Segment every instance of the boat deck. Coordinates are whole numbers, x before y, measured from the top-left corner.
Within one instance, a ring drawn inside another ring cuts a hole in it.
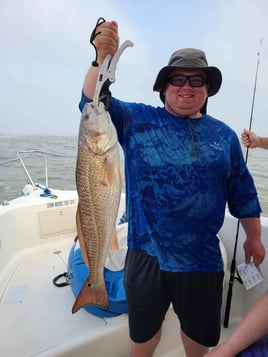
[[[74,300],[74,296],[69,286],[60,288],[53,285],[53,280],[57,275],[66,271],[69,251],[73,243],[73,236],[69,236],[44,245],[26,249],[17,256],[12,263],[12,273],[1,299],[0,308],[0,318],[1,354],[5,356],[19,357],[40,356],[99,356],[124,357],[129,355],[130,351],[127,322],[127,315],[122,315],[115,318],[100,318],[88,313],[83,309],[72,315],[71,310]],[[177,319],[171,308],[165,322],[161,342],[154,356],[184,356],[179,335],[179,327]],[[231,330],[223,329],[223,339]],[[14,337],[10,338],[11,330]],[[168,353],[163,352],[167,350],[169,344]],[[9,343],[14,340],[14,344]]]
[[[71,239],[58,240],[54,243],[26,250],[19,255],[14,262],[12,275],[1,298],[0,315],[1,355],[16,357],[39,355],[49,356],[56,355],[57,345],[62,350],[62,344],[66,344],[66,350],[71,349],[74,340],[78,339],[87,341],[95,338],[100,333],[109,333],[110,327],[114,330],[122,329],[121,337],[126,329],[127,317],[121,316],[111,319],[98,318],[82,309],[75,314],[70,313],[75,298],[70,287],[57,288],[53,283],[54,277],[66,271],[68,256],[73,240]],[[11,330],[14,334],[14,339],[10,337]],[[9,342],[13,340],[17,342],[12,345]],[[128,339],[127,331],[125,331],[126,339]],[[89,329],[90,335],[86,334]]]

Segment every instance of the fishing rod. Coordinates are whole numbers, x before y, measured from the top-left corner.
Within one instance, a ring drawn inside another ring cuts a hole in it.
[[[229,319],[231,306],[232,296],[232,292],[235,279],[236,279],[241,282],[241,280],[239,276],[235,276],[236,268],[236,259],[237,247],[239,235],[240,224],[240,220],[238,218],[237,222],[237,226],[236,233],[235,242],[232,261],[231,263],[230,272],[229,284],[227,296],[225,312],[224,321],[224,327],[227,328],[229,324]],[[251,110],[249,128],[248,130],[251,131],[253,116],[255,100],[256,87],[257,83],[258,74],[260,58],[260,52],[262,43],[262,39],[261,37],[260,44],[260,48],[258,53],[257,54],[257,63],[255,75],[254,86]],[[246,151],[245,162],[247,163],[248,159],[249,147],[247,147]]]
[[[255,78],[254,85],[253,95],[251,109],[250,121],[249,125],[249,129],[247,130],[251,131],[252,124],[253,118],[254,107],[255,101],[255,97],[257,82],[259,66],[260,59],[260,55],[262,43],[262,37],[260,40],[260,44],[259,51],[257,54],[257,62]],[[247,164],[249,149],[249,147],[247,147],[246,152],[245,160]]]

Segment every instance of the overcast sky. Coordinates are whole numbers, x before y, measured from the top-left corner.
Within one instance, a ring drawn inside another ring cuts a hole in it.
[[[110,88],[114,96],[124,100],[140,102],[156,105],[161,105],[158,94],[151,90],[158,71],[166,65],[172,52],[183,47],[195,47],[205,50],[209,65],[214,65],[221,69],[223,76],[223,83],[220,92],[209,100],[208,112],[227,123],[239,133],[245,127],[249,126],[257,61],[260,60],[252,129],[261,134],[268,136],[268,0],[260,0],[124,0],[0,0],[0,78],[1,82],[0,117],[0,134],[17,134],[77,135],[80,118],[78,106],[84,76],[95,55],[94,49],[89,42],[89,36],[99,16],[118,22],[121,43],[128,39],[134,42],[134,47],[126,49],[117,66],[116,81]],[[260,55],[258,56],[261,38],[263,38]]]

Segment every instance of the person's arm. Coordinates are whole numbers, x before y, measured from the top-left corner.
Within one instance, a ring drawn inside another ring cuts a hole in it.
[[[246,240],[244,243],[245,258],[245,262],[246,264],[250,263],[252,257],[255,265],[256,266],[257,266],[262,263],[263,260],[265,256],[265,249],[263,244],[261,240],[261,228],[260,219],[258,218],[241,218],[240,221],[243,228],[246,234]]]
[[[114,21],[110,22],[103,22],[97,27],[96,32],[99,33],[96,37],[94,41],[97,51],[97,63],[100,65],[97,67],[91,65],[86,75],[84,80],[83,89],[85,94],[88,98],[93,99],[93,97],[100,67],[104,60],[107,54],[111,54],[113,56],[118,48],[119,40],[118,32],[117,27],[117,23]]]
[[[258,139],[259,143],[258,141],[258,146],[259,148],[268,149],[268,137],[260,137],[259,135]]]
[[[241,135],[241,139],[244,146],[250,148],[260,148],[267,149],[268,151],[268,137],[263,137],[259,136],[255,133],[251,131],[244,129],[243,133]]]
[[[268,292],[261,296],[251,308],[231,335],[226,341],[219,345],[204,356],[205,357],[232,357],[243,350],[250,345],[268,334]]]

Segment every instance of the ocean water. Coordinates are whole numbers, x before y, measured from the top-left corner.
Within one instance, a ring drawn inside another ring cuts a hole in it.
[[[18,157],[18,151],[29,150],[37,150],[52,153],[47,156],[48,177],[49,175],[48,187],[60,189],[76,189],[75,180],[75,170],[77,150],[77,137],[54,136],[0,136],[0,204],[4,201],[13,199],[21,195],[23,187],[30,181],[22,167],[22,164],[17,160],[9,163],[1,164],[3,162]],[[250,149],[247,162],[251,172],[266,175],[267,178],[254,176],[255,181],[264,216],[268,216],[268,151],[260,149]],[[30,152],[21,154],[24,163],[31,176],[34,183],[39,183],[46,186],[45,158],[43,154]],[[56,154],[61,156],[54,156]]]
[[[257,149],[249,149],[248,154],[247,164],[250,171],[252,173],[257,190],[263,213],[263,217],[264,216],[268,217],[268,150],[256,148]],[[244,151],[246,155],[246,150],[244,150]],[[260,175],[264,177],[256,176]]]
[[[48,187],[60,189],[76,189],[75,180],[75,170],[77,150],[77,137],[67,137],[61,136],[57,137],[49,136],[0,136],[0,163],[4,161],[17,158],[18,151],[31,150],[36,150],[48,152],[52,154],[58,154],[63,156],[47,155],[48,177],[49,175]],[[24,170],[20,161],[16,161],[4,164],[0,164],[0,203],[6,200],[10,200],[15,198],[22,194],[22,190],[25,185],[30,182]],[[42,154],[29,152],[20,154],[24,163],[34,183],[39,183],[46,186],[45,156]]]

